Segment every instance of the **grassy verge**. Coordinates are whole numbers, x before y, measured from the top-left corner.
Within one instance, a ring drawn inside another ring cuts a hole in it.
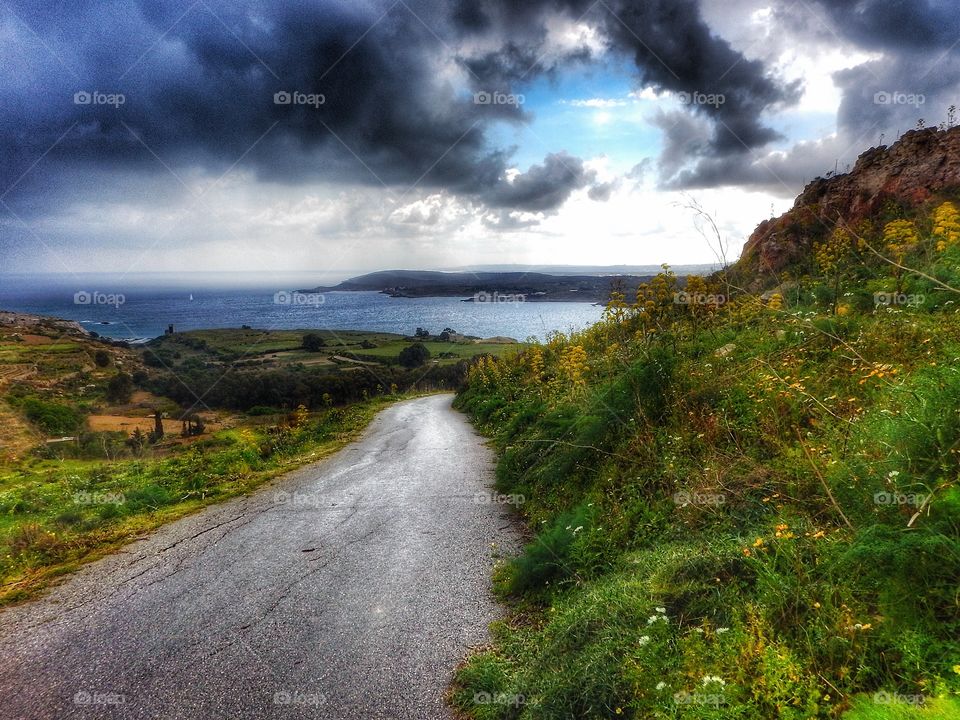
[[[27,460],[0,467],[0,606],[32,598],[58,577],[113,550],[152,529],[204,507],[253,490],[266,481],[296,467],[326,457],[357,437],[378,411],[399,398],[379,397],[343,408],[333,408],[310,414],[302,413],[292,425],[283,427],[251,426],[221,431],[172,457],[152,459],[96,460]]]
[[[477,719],[652,718],[914,720],[960,718],[960,450],[960,313],[946,300],[896,307],[871,302],[870,295],[900,282],[902,292],[936,299],[935,291],[908,277],[884,278],[885,268],[868,267],[837,304],[835,283],[808,277],[788,304],[779,294],[766,300],[746,295],[713,309],[676,302],[671,275],[659,276],[632,307],[614,299],[603,322],[586,331],[476,364],[457,402],[493,440],[498,451],[497,490],[523,500],[519,509],[537,536],[520,556],[497,571],[496,586],[513,610],[508,620],[493,625],[494,646],[473,656],[458,673],[452,700],[458,709]],[[960,272],[960,246],[950,246],[930,271],[954,285]],[[865,304],[842,299],[865,294]]]

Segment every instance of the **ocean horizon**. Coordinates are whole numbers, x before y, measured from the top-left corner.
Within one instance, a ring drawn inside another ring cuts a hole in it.
[[[601,319],[602,307],[585,302],[465,302],[459,297],[395,298],[379,292],[328,292],[321,295],[299,295],[297,289],[334,284],[347,278],[342,274],[293,272],[243,273],[156,273],[118,274],[101,273],[72,273],[0,274],[0,310],[58,317],[78,322],[89,331],[117,340],[141,343],[163,334],[170,325],[179,331],[249,326],[268,330],[285,329],[361,330],[412,335],[419,326],[437,334],[446,327],[476,337],[503,336],[523,340],[533,337],[543,341],[550,333],[578,331]]]

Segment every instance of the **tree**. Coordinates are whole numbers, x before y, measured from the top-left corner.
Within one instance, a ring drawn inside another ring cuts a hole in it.
[[[415,333],[415,337],[422,338],[429,338],[430,334],[429,330],[417,326]]]
[[[129,402],[133,392],[134,386],[131,376],[125,373],[121,372],[109,379],[106,390],[106,396],[108,401],[118,403],[124,403]]]
[[[408,368],[416,368],[425,364],[430,357],[430,351],[421,343],[417,342],[401,350],[398,357],[400,364]]]
[[[111,358],[109,353],[102,349],[97,349],[94,355],[94,361],[96,366],[100,368],[104,368],[110,365]]]
[[[309,352],[319,352],[326,344],[322,336],[316,333],[308,333],[303,336],[302,343],[302,348]]]
[[[154,429],[148,436],[149,442],[154,443],[159,442],[164,436],[164,430],[162,420],[162,413],[159,409],[155,411],[154,420]]]

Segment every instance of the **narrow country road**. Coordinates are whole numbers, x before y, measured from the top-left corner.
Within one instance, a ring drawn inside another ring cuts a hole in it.
[[[477,494],[490,492],[492,455],[462,416],[451,408],[451,395],[438,395],[400,403],[382,411],[359,440],[325,460],[290,473],[250,496],[221,504],[174,523],[83,569],[39,600],[0,613],[0,718],[227,718],[431,719],[451,717],[442,700],[452,671],[471,646],[485,642],[487,623],[499,614],[488,589],[495,541],[509,553],[517,539],[505,507],[478,502]]]

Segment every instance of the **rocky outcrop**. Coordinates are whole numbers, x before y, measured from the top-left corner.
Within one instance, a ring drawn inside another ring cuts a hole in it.
[[[913,207],[920,205],[940,191],[960,188],[960,126],[948,130],[926,129],[910,131],[892,145],[873,148],[861,154],[851,172],[827,178],[817,178],[806,186],[791,210],[779,217],[762,222],[747,241],[736,267],[737,274],[758,286],[810,252],[811,243],[832,230],[840,217],[853,228],[864,218],[871,217],[891,201]]]

